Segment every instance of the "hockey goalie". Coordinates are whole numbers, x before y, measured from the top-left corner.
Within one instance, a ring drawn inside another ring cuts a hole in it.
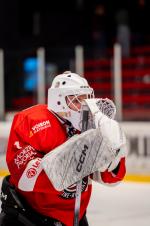
[[[1,190],[1,200],[2,202],[0,218],[0,226],[8,226],[12,225],[19,226],[74,226],[74,216],[75,202],[77,198],[77,184],[80,180],[81,184],[80,190],[81,196],[79,209],[79,226],[89,226],[88,221],[86,216],[86,212],[90,199],[92,188],[92,180],[102,184],[110,186],[115,185],[122,181],[125,175],[126,169],[125,162],[127,153],[125,135],[119,123],[115,120],[116,108],[113,102],[106,98],[95,98],[93,89],[89,85],[87,80],[74,73],[68,71],[58,75],[54,79],[51,86],[48,91],[48,105],[35,105],[16,114],[13,121],[9,138],[6,159],[10,174],[4,178]]]

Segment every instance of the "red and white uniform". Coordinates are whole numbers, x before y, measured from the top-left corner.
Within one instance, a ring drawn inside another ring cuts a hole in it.
[[[44,155],[63,143],[68,139],[67,126],[58,119],[53,113],[48,110],[46,105],[37,105],[20,112],[21,113],[16,114],[13,121],[9,139],[6,159],[11,176],[10,181],[24,197],[33,209],[42,214],[59,220],[67,226],[73,225],[73,221],[75,200],[75,186],[71,186],[66,190],[59,192],[55,189],[42,169],[40,163],[41,159]],[[88,205],[91,193],[92,184],[89,182],[93,179],[103,183],[111,184],[116,183],[122,180],[125,174],[125,160],[123,157],[120,162],[119,168],[116,174],[106,171],[83,179],[82,188],[80,219],[85,212]]]

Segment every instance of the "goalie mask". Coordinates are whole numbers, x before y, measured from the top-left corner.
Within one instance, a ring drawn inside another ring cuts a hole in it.
[[[51,86],[48,91],[48,109],[53,111],[63,118],[66,119],[71,122],[74,128],[80,131],[81,131],[81,119],[82,115],[80,109],[78,109],[75,105],[73,106],[77,109],[75,110],[71,109],[70,106],[72,104],[75,99],[81,103],[78,97],[82,95],[86,95],[86,98],[89,98],[94,97],[94,92],[92,88],[88,84],[87,80],[77,74],[67,71],[62,74],[56,76],[53,81]],[[70,100],[69,96],[74,96]]]

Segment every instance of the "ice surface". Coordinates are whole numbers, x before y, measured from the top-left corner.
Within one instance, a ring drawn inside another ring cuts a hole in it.
[[[150,226],[150,184],[139,183],[135,183],[123,182],[116,186],[110,187],[93,182],[93,191],[87,213],[89,224],[91,226],[134,226],[132,225],[141,226]],[[2,177],[0,180],[0,187],[1,185]]]

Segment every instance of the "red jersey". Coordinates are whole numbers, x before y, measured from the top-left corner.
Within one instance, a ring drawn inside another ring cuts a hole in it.
[[[11,175],[9,183],[14,184],[18,191],[26,200],[33,209],[42,214],[59,220],[67,226],[73,226],[76,187],[73,185],[66,189],[60,192],[55,189],[40,165],[41,160],[44,155],[65,142],[68,138],[70,134],[70,128],[54,114],[48,110],[46,105],[37,105],[22,111],[15,115],[11,128],[6,158],[7,164]],[[99,173],[99,178],[97,178],[97,173],[83,179],[82,186],[81,204],[80,213],[80,219],[81,219],[87,208],[90,199],[92,186],[91,179],[95,179],[100,182],[110,184],[118,182],[122,180],[125,174],[125,162],[124,158],[120,161],[119,168],[115,174],[111,172],[106,171],[102,173]]]

